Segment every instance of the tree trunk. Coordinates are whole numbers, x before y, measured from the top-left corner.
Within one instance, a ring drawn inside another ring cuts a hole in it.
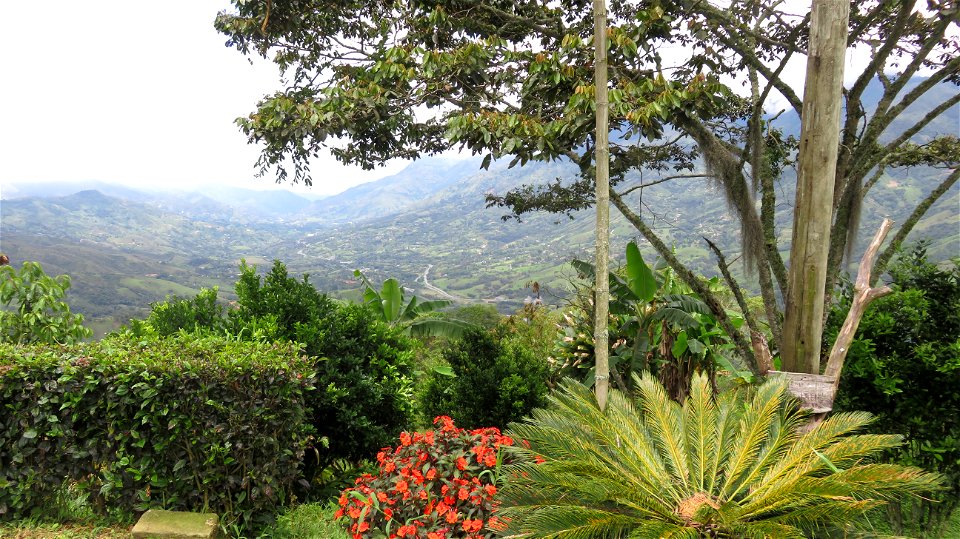
[[[823,325],[823,302],[826,279],[836,166],[839,144],[843,73],[849,17],[849,0],[814,0],[812,6],[809,51],[803,104],[797,192],[794,217],[782,353],[784,371],[820,374],[820,353]]]
[[[608,267],[609,247],[609,184],[608,111],[606,33],[607,20],[605,0],[593,0],[594,20],[596,125],[595,141],[596,227],[596,252],[595,269],[596,281],[594,339],[595,365],[595,388],[597,400],[601,410],[605,409],[609,384],[609,357],[608,335],[609,289]]]

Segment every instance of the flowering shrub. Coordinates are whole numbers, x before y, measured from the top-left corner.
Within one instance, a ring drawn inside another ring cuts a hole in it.
[[[494,427],[468,431],[456,427],[450,417],[440,416],[433,421],[439,430],[422,433],[401,433],[399,446],[394,449],[385,447],[377,456],[379,475],[366,474],[357,479],[357,486],[346,490],[341,494],[336,519],[347,519],[353,539],[408,538],[441,539],[491,539],[500,525],[495,513],[499,504],[494,500],[501,467],[517,457],[500,449],[513,444],[513,440]]]

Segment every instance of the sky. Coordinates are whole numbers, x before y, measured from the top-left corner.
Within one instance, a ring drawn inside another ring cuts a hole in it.
[[[273,188],[273,178],[256,178],[254,164],[260,152],[237,128],[233,119],[251,112],[260,98],[280,88],[278,69],[270,63],[256,57],[252,65],[240,52],[224,45],[226,38],[212,27],[217,12],[230,8],[227,0],[175,0],[160,3],[131,0],[48,0],[40,10],[35,2],[4,2],[4,30],[0,34],[0,103],[4,104],[0,134],[0,184],[59,181],[102,181],[152,189],[187,188],[200,184],[225,184],[256,189]],[[313,163],[314,194],[329,194],[400,171],[406,165],[400,161],[370,172],[338,163],[326,155]]]

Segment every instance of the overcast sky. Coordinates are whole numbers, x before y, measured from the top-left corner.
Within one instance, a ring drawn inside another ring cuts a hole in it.
[[[265,60],[252,64],[240,53],[223,45],[227,39],[212,28],[216,13],[229,7],[228,0],[177,0],[159,3],[133,0],[52,0],[41,3],[19,1],[3,2],[4,29],[0,34],[0,101],[3,107],[0,140],[0,184],[43,181],[106,181],[146,187],[186,187],[202,183],[223,183],[251,188],[272,187],[273,179],[253,177],[258,148],[249,145],[232,120],[252,111],[258,99],[280,87],[278,70]],[[322,194],[340,191],[351,185],[389,175],[404,167],[402,163],[367,173],[356,167],[345,167],[328,157],[313,164],[314,192]]]

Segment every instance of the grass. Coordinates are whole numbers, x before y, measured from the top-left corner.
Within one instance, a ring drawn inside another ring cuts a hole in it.
[[[109,526],[75,523],[55,523],[27,520],[0,526],[0,539],[128,539],[130,535],[130,526]]]
[[[336,505],[331,503],[326,505],[316,504],[305,504],[294,507],[280,516],[274,526],[265,531],[262,537],[274,539],[301,539],[314,538],[337,539],[349,539],[347,532],[338,524],[333,521],[333,514],[336,510]]]
[[[130,539],[134,519],[132,515],[114,514],[106,517],[95,514],[84,496],[70,487],[66,487],[54,503],[39,516],[7,522],[0,522],[0,539]],[[293,507],[280,514],[274,524],[254,536],[238,530],[223,529],[223,536],[233,539],[349,539],[349,535],[332,519],[337,507],[333,502],[325,504],[305,504]]]

